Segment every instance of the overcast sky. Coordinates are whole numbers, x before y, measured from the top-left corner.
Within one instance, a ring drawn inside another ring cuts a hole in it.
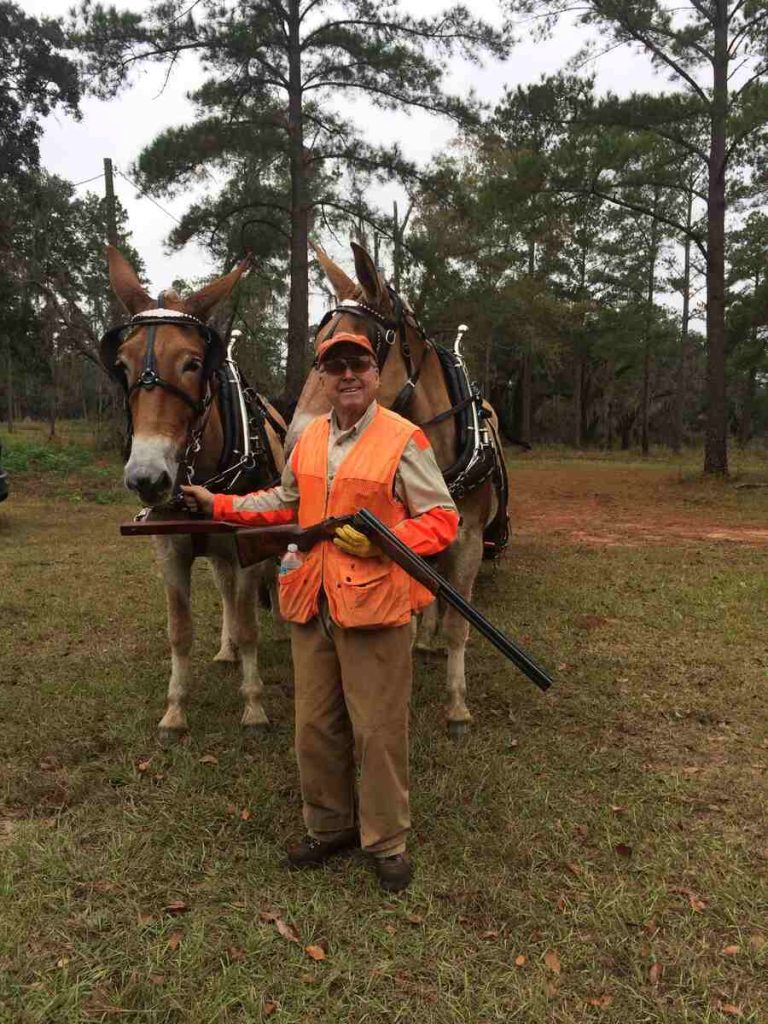
[[[41,150],[44,167],[77,183],[102,173],[104,156],[111,157],[117,169],[127,172],[141,151],[163,128],[190,121],[195,113],[185,94],[199,85],[199,72],[193,60],[180,65],[163,91],[164,72],[156,66],[135,76],[133,85],[110,103],[89,97],[83,100],[81,122],[57,113],[46,121]],[[175,217],[182,213],[190,197],[159,201],[165,213],[118,174],[115,181],[116,191],[128,212],[135,246],[143,254],[153,291],[159,291],[177,277],[192,279],[208,276],[213,268],[205,252],[194,244],[169,254],[164,243]],[[473,88],[478,97],[491,104],[501,98],[505,87],[536,81],[541,75],[558,71],[586,40],[582,32],[565,25],[552,40],[542,43],[531,39],[523,25],[519,30],[520,41],[507,62],[492,61],[479,68],[457,60],[451,65],[447,89],[460,94]],[[453,130],[449,122],[419,111],[411,115],[376,111],[363,98],[354,101],[339,101],[339,109],[379,143],[399,142],[406,157],[423,163],[450,146]],[[657,90],[665,84],[653,74],[646,58],[625,49],[611,51],[588,66],[597,76],[598,88],[624,93],[634,90]],[[72,5],[72,0],[23,0],[24,10],[34,15],[65,16]],[[467,0],[467,5],[476,15],[498,23],[500,10],[494,0]],[[403,9],[422,15],[441,10],[447,5],[439,0],[403,0]],[[389,210],[396,192],[391,190],[381,195]],[[80,189],[102,190],[103,181],[96,181]],[[136,2],[122,6],[137,10],[145,4]]]

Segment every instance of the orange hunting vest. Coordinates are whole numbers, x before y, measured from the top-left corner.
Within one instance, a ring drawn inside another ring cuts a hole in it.
[[[293,463],[299,494],[298,520],[301,527],[309,527],[328,517],[346,515],[366,507],[391,529],[407,517],[407,510],[394,494],[395,474],[405,446],[418,428],[397,414],[379,407],[373,420],[363,431],[340,465],[328,492],[327,477],[330,422],[325,416],[313,420],[300,438]],[[371,628],[407,624],[411,615],[433,601],[433,594],[391,561],[376,557],[361,559],[344,553],[330,541],[323,541],[307,552],[302,566],[279,578],[280,609],[284,619],[304,624],[317,614],[320,588],[325,590],[332,620],[343,627]]]

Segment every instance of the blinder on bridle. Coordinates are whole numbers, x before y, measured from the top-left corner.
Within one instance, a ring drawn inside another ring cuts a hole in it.
[[[198,401],[188,393],[165,379],[158,374],[155,347],[156,335],[158,326],[165,325],[192,327],[201,337],[205,344],[202,372],[202,380],[206,392],[208,383],[225,358],[225,346],[217,331],[194,316],[178,311],[164,308],[160,297],[157,308],[135,314],[128,323],[115,326],[106,332],[101,339],[99,349],[100,359],[109,376],[123,387],[127,400],[138,390],[152,390],[159,387],[180,398],[200,417],[211,400],[204,392]],[[117,364],[118,351],[131,333],[140,328],[147,328],[147,343],[142,368],[135,382],[129,388],[125,373]]]

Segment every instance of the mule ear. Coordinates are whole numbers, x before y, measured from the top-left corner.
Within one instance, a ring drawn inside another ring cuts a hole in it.
[[[381,309],[391,309],[391,304],[384,280],[379,273],[369,253],[358,243],[352,240],[351,244],[353,252],[357,277],[362,287],[368,302],[375,307]]]
[[[183,311],[201,320],[205,320],[212,308],[229,295],[239,279],[250,265],[250,258],[245,258],[234,269],[183,300]]]
[[[135,271],[129,262],[118,249],[110,244],[106,248],[109,267],[110,283],[115,294],[126,309],[132,315],[153,308],[155,303],[141,284]]]
[[[310,240],[309,244],[316,256],[319,263],[331,285],[338,301],[352,298],[356,291],[355,283],[327,254],[321,247]]]

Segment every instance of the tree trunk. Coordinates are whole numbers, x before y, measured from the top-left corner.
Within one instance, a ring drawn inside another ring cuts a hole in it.
[[[291,401],[298,398],[304,379],[309,338],[308,238],[309,222],[309,210],[307,196],[307,171],[305,159],[303,133],[303,98],[301,65],[300,0],[288,0],[289,66],[289,101],[288,124],[291,201],[290,278],[285,391],[284,399]]]
[[[14,409],[13,364],[11,342],[10,337],[6,338],[7,346],[6,373],[6,419],[8,431],[13,433],[14,429]]]
[[[530,354],[526,353],[522,356],[520,375],[520,419],[518,437],[520,441],[530,445],[532,430],[532,385],[531,358]]]
[[[583,445],[584,434],[583,425],[584,416],[583,411],[584,363],[584,357],[578,352],[576,356],[574,387],[574,444],[577,449],[581,449]]]
[[[660,194],[658,186],[654,191],[653,214],[650,226],[650,242],[648,254],[648,269],[646,304],[646,325],[644,337],[642,390],[641,403],[641,450],[643,457],[648,457],[650,448],[649,439],[650,372],[651,368],[651,336],[653,328],[653,307],[655,292],[655,272],[658,253],[659,237],[659,224],[657,216]]]
[[[612,360],[608,360],[605,371],[606,377],[603,399],[603,445],[609,452],[612,448],[614,439],[613,432],[613,402],[614,380],[614,365]]]
[[[728,93],[728,14],[726,0],[716,0],[714,6],[714,65],[710,147],[708,173],[707,226],[707,300],[706,304],[707,358],[706,387],[707,409],[704,472],[709,474],[728,475],[725,337],[725,174],[727,135]]]
[[[684,414],[687,382],[686,377],[690,315],[691,273],[691,237],[686,236],[684,242],[683,288],[682,295],[683,300],[679,354],[679,360],[676,377],[676,397],[673,422],[672,448],[675,453],[679,453],[682,449],[684,429]],[[693,190],[691,181],[687,196],[686,227],[690,230],[692,221]]]
[[[753,410],[757,369],[753,366],[747,372],[743,387],[741,416],[739,423],[739,433],[738,440],[741,448],[745,448],[753,434]]]

